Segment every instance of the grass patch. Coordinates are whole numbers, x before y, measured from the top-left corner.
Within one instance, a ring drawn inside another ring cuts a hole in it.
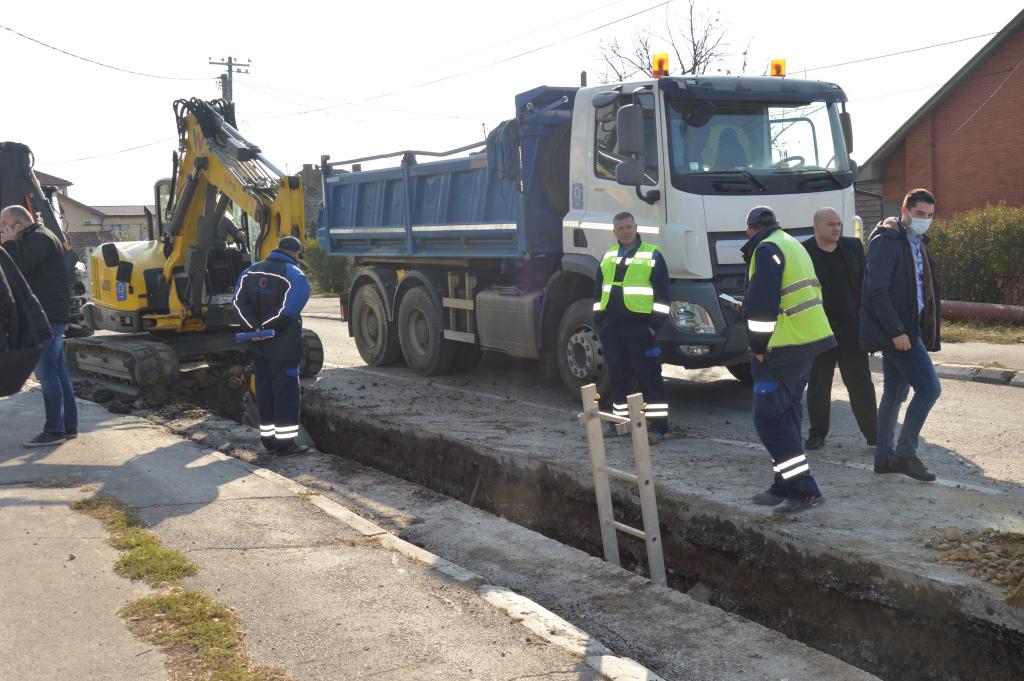
[[[954,321],[956,322],[942,321],[941,336],[943,342],[977,342],[997,344],[1015,344],[1024,343],[1024,326],[994,324],[990,325],[973,322]]]
[[[244,646],[243,635],[234,613],[205,594],[189,590],[175,589],[168,593],[159,594],[140,599],[123,607],[119,613],[128,621],[131,632],[147,641],[163,648],[171,655],[171,669],[176,678],[202,678],[217,681],[287,681],[293,678],[281,669],[265,667],[253,667]]]
[[[161,546],[158,538],[146,529],[143,523],[131,509],[111,499],[103,498],[93,498],[71,504],[73,509],[100,520],[105,530],[111,535],[110,542],[115,548],[125,552],[115,564],[115,572],[123,576],[144,581],[152,586],[179,583],[184,577],[196,574],[196,567],[182,552]]]

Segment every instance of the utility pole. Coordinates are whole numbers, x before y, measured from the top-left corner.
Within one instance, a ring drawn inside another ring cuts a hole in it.
[[[249,74],[248,68],[251,64],[251,59],[247,59],[245,63],[232,57],[228,57],[219,61],[214,61],[211,57],[209,60],[209,65],[218,65],[226,67],[226,73],[219,75],[223,98],[230,102],[233,102],[233,73]]]

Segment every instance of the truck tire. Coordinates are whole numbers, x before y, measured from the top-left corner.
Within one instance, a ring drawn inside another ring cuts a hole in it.
[[[582,299],[571,304],[566,310],[560,322],[557,335],[557,350],[559,372],[562,382],[572,395],[579,398],[581,386],[594,382],[603,401],[610,399],[610,379],[603,355],[603,349],[593,321],[593,299]]]
[[[753,380],[750,362],[745,363],[729,365],[726,367],[730,374],[743,384],[748,386],[753,385]]]
[[[324,362],[324,351],[322,342],[318,335],[313,331],[309,329],[302,329],[303,347],[303,354],[300,360],[299,367],[301,377],[309,377],[316,376],[322,369]]]
[[[356,290],[353,300],[351,314],[351,324],[357,350],[364,361],[370,366],[384,366],[396,363],[401,357],[401,349],[396,325],[388,322],[384,301],[375,284],[365,284]]]
[[[457,354],[450,373],[460,373],[472,371],[479,363],[483,355],[483,351],[479,345],[464,343],[458,343]]]
[[[442,318],[438,303],[424,287],[418,286],[409,290],[402,298],[399,306],[398,325],[398,333],[402,352],[408,366],[421,376],[434,376],[449,372],[456,358],[457,348],[455,343],[444,339]]]

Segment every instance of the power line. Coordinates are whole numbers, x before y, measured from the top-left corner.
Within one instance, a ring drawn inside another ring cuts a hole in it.
[[[170,137],[122,149],[115,151],[71,159],[46,163],[47,166],[59,165],[82,161],[91,160],[120,154],[165,143],[176,141],[178,137]]]
[[[652,6],[606,23],[558,40],[479,66],[431,80],[358,100],[354,100],[317,108],[285,113],[270,118],[274,119],[321,112],[353,104],[372,101],[407,92],[454,79],[473,72],[505,63],[575,39],[652,11],[672,4],[675,0],[666,0]]]
[[[950,41],[916,48],[869,57],[825,66],[794,70],[805,73],[807,72],[832,68],[866,62],[889,57],[901,55],[964,42],[980,38],[992,36],[999,32],[993,32]]]
[[[116,71],[149,78],[168,80],[185,81],[194,81],[209,80],[205,77],[197,78],[175,77],[146,73],[132,70],[108,64],[75,54],[44,42],[19,32],[7,26],[0,24],[0,28],[20,37],[46,48],[76,59],[98,66]]]

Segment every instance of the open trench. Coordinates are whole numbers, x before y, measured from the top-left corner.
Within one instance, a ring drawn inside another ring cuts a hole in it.
[[[739,520],[726,509],[704,499],[660,494],[658,500],[664,551],[670,586],[686,591],[699,581],[712,590],[711,604],[743,616],[876,675],[894,681],[950,681],[964,679],[1007,681],[1024,679],[1024,634],[1010,626],[1003,626],[984,595],[816,547],[802,546],[772,530],[770,523]],[[304,397],[303,422],[321,451],[350,459],[423,486],[499,516],[596,556],[603,556],[592,482],[576,473],[540,461],[516,457],[356,417],[325,396],[314,393]],[[639,498],[625,486],[612,486],[618,520],[641,527]],[[623,566],[646,575],[644,543],[625,536],[619,540]]]

